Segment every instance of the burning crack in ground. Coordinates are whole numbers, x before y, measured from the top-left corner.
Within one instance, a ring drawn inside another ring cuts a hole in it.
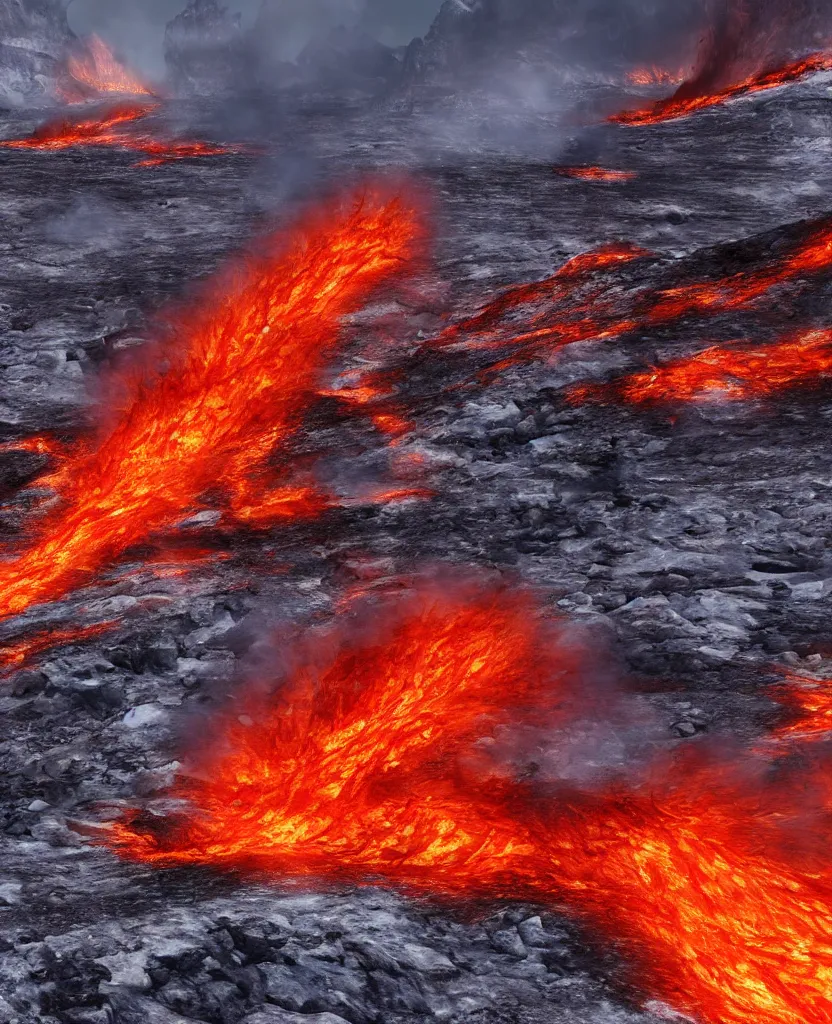
[[[582,792],[521,781],[514,768],[493,755],[495,731],[509,724],[564,729],[580,710],[610,714],[610,695],[585,684],[591,669],[565,631],[540,615],[528,593],[482,589],[453,596],[429,590],[409,597],[404,610],[363,641],[346,641],[315,662],[302,661],[280,690],[233,707],[212,731],[211,749],[198,755],[170,794],[188,807],[175,817],[132,812],[110,829],[110,844],[124,856],[157,865],[189,864],[250,869],[283,876],[391,886],[450,900],[509,896],[567,908],[597,941],[616,941],[641,992],[712,1024],[819,1024],[829,1019],[828,983],[832,966],[832,880],[825,856],[832,774],[826,761],[814,761],[810,787],[803,778],[771,780],[767,761],[749,757],[733,768],[700,754],[656,762],[640,782],[609,778]]]

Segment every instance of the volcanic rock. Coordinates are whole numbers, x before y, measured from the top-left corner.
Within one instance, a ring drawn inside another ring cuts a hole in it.
[[[215,0],[189,0],[187,7],[166,26],[164,51],[169,77],[174,90],[181,95],[211,95],[234,91],[245,86],[251,75],[248,47],[242,31],[240,14],[233,15]]]
[[[63,70],[64,61],[75,38],[68,25],[65,0],[0,0],[0,105],[33,105],[47,102],[52,99]]]

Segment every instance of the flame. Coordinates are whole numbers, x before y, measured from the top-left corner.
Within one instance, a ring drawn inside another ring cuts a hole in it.
[[[567,393],[573,402],[592,400],[618,399],[627,403],[638,404],[654,402],[689,402],[715,397],[732,400],[766,397],[785,389],[801,385],[816,384],[832,376],[832,330],[809,331],[793,339],[759,347],[735,348],[712,347],[695,355],[671,362],[642,373],[636,373],[608,385],[577,385]]]
[[[242,520],[253,518],[252,481],[262,481],[259,521],[318,514],[322,499],[307,490],[278,491],[265,475],[267,457],[289,439],[311,399],[324,361],[337,350],[340,318],[360,305],[375,288],[402,270],[416,254],[421,231],[414,206],[403,198],[370,191],[346,203],[333,203],[315,212],[289,232],[265,239],[261,255],[240,262],[211,281],[198,305],[181,313],[154,366],[120,373],[110,391],[121,396],[116,418],[67,457],[57,476],[59,501],[43,517],[34,543],[16,559],[0,561],[0,617],[16,614],[36,603],[57,599],[74,587],[91,580],[127,548],[179,522],[198,508],[205,491],[223,489]]]
[[[638,67],[627,73],[626,78],[627,82],[634,85],[646,86],[665,85],[677,85],[684,81],[687,73],[683,70],[678,70],[674,72],[655,66]]]
[[[781,67],[753,73],[739,82],[711,92],[698,93],[682,85],[676,94],[641,110],[625,111],[608,118],[613,122],[631,126],[645,126],[685,117],[704,109],[710,108],[741,97],[776,88],[797,81],[817,72],[832,70],[832,54],[820,52],[790,63]]]
[[[580,180],[596,182],[620,182],[632,180],[638,177],[637,172],[604,169],[599,167],[576,167],[556,166],[553,170],[558,175]]]
[[[70,56],[67,65],[67,71],[70,81],[58,91],[65,100],[73,102],[92,94],[116,93],[137,96],[153,96],[152,91],[140,78],[119,62],[105,42],[98,35],[92,35],[85,44],[83,53]]]
[[[642,785],[607,784],[595,792],[535,791],[487,754],[496,729],[514,722],[567,724],[583,687],[579,655],[546,627],[527,595],[481,593],[462,602],[425,595],[381,639],[339,649],[314,671],[303,664],[278,696],[260,702],[242,720],[229,713],[190,777],[182,777],[171,793],[191,808],[171,820],[132,814],[112,827],[109,840],[120,854],[149,863],[249,867],[282,875],[390,885],[448,898],[495,897],[530,899],[571,911],[593,935],[615,941],[645,993],[712,1024],[829,1024],[832,1014],[832,884],[823,849],[790,850],[786,825],[790,809],[782,793],[760,793],[758,781],[704,762],[660,763]]]
[[[232,145],[157,139],[147,131],[124,132],[125,127],[143,120],[159,109],[159,104],[152,102],[120,103],[95,115],[66,117],[47,122],[26,138],[0,141],[0,148],[12,149],[56,151],[83,146],[120,148],[146,154],[148,158],[136,164],[137,167],[151,167],[177,160],[208,156],[253,153],[249,147],[237,144]]]

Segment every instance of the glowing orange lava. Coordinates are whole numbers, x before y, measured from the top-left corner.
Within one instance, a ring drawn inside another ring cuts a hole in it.
[[[608,783],[582,793],[521,782],[495,751],[494,732],[512,722],[553,727],[569,721],[587,690],[578,653],[545,627],[526,595],[481,593],[464,601],[430,596],[364,646],[349,645],[297,673],[273,698],[256,701],[243,719],[230,712],[206,751],[171,793],[191,807],[172,819],[134,813],[111,829],[110,841],[121,854],[150,863],[250,867],[282,875],[394,886],[447,898],[502,897],[565,906],[599,939],[612,940],[629,961],[631,978],[644,993],[711,1024],[827,1024],[832,1018],[832,882],[825,858],[828,817],[818,818],[819,842],[790,846],[786,791],[768,791],[763,779],[696,761],[657,764],[649,779],[634,785]]]
[[[139,167],[151,167],[178,160],[220,155],[253,153],[249,146],[157,139],[148,131],[135,130],[125,131],[126,126],[133,126],[158,110],[159,104],[151,102],[121,103],[93,115],[89,114],[67,117],[47,122],[26,138],[0,141],[0,148],[23,150],[57,151],[81,147],[113,147],[146,154],[148,158],[135,165]]]
[[[655,66],[645,66],[633,70],[627,73],[626,78],[630,84],[644,86],[669,85],[679,85],[685,78],[685,72],[681,70],[674,72]]]
[[[671,288],[657,290],[642,288],[629,295],[614,294],[615,280],[604,276],[603,271],[649,255],[640,248],[623,244],[611,245],[573,258],[547,279],[510,288],[473,315],[452,324],[424,347],[452,347],[466,350],[503,349],[503,358],[492,370],[503,369],[524,360],[548,356],[562,346],[578,342],[613,338],[630,332],[672,322],[686,316],[712,316],[753,303],[782,284],[832,267],[832,222],[824,221],[809,231],[805,237],[758,268],[742,271],[715,280],[695,281]]]
[[[63,644],[80,643],[103,634],[115,628],[119,623],[114,621],[84,626],[78,626],[56,629],[43,630],[17,641],[0,643],[0,672],[5,673],[22,668],[31,663],[34,658],[48,650]]]
[[[589,400],[619,400],[627,403],[674,402],[699,401],[710,398],[737,400],[765,397],[795,386],[815,385],[832,378],[832,330],[808,332],[793,339],[765,346],[741,348],[712,347],[693,356],[671,362],[645,372],[633,374],[607,385],[578,385],[569,390],[569,398],[576,403]]]
[[[638,177],[637,172],[610,170],[598,167],[575,167],[557,166],[552,169],[557,174],[564,177],[593,182],[604,182],[608,183],[628,181]]]
[[[70,80],[58,91],[65,100],[72,102],[98,94],[115,93],[137,96],[153,96],[152,91],[139,77],[119,62],[104,41],[96,35],[92,35],[86,42],[82,53],[71,55],[67,63],[67,73]]]
[[[243,519],[278,520],[319,513],[321,496],[272,479],[266,459],[290,437],[312,398],[324,361],[337,350],[340,318],[362,304],[373,290],[406,267],[419,250],[420,226],[413,204],[372,191],[348,202],[329,204],[291,230],[263,241],[261,255],[237,263],[206,286],[199,302],[181,312],[169,338],[145,369],[126,370],[110,382],[118,414],[90,441],[69,454],[53,482],[59,501],[39,520],[37,540],[17,558],[0,561],[0,617],[18,613],[33,604],[56,599],[74,587],[90,581],[128,547],[180,522],[200,507],[200,499],[209,489]],[[251,500],[253,482],[260,488],[260,506]]]
[[[788,674],[784,683],[772,689],[772,696],[795,713],[791,721],[775,730],[775,739],[808,742],[832,737],[832,681],[816,679]]]
[[[673,96],[659,101],[646,109],[622,112],[609,118],[612,122],[633,126],[651,125],[688,116],[701,110],[720,105],[737,98],[772,89],[797,81],[813,73],[832,70],[832,55],[823,51],[779,68],[767,70],[750,76],[739,82],[711,93],[689,95],[684,85]]]

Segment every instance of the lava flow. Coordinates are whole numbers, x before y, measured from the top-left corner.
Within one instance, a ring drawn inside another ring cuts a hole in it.
[[[782,67],[766,70],[751,75],[741,81],[710,93],[698,94],[685,84],[671,97],[656,102],[646,109],[622,112],[608,118],[612,122],[632,126],[645,126],[685,117],[704,109],[723,104],[731,100],[786,85],[818,72],[832,70],[832,53],[820,52],[792,62]]]
[[[766,397],[784,390],[801,386],[817,386],[832,379],[832,330],[817,330],[778,343],[755,347],[712,347],[701,352],[604,385],[575,385],[567,394],[573,403],[615,400],[633,404],[699,401],[710,398],[741,400]]]
[[[599,167],[578,167],[556,166],[552,169],[558,175],[574,179],[595,182],[620,182],[632,180],[638,177],[637,172],[604,169]]]
[[[634,85],[646,86],[669,85],[677,85],[684,81],[686,74],[682,71],[673,72],[656,66],[645,66],[634,69],[626,74],[627,82]]]
[[[0,148],[55,151],[81,147],[113,147],[146,154],[147,158],[135,165],[141,167],[151,167],[178,160],[209,156],[251,153],[247,146],[157,139],[148,131],[124,131],[126,127],[144,119],[159,109],[159,104],[154,102],[118,103],[94,115],[86,114],[52,120],[41,126],[26,138],[0,141]]]
[[[95,437],[66,455],[57,473],[46,482],[56,490],[57,502],[39,518],[37,539],[18,558],[0,561],[0,617],[15,614],[34,604],[57,599],[76,586],[87,583],[129,547],[177,524],[199,508],[204,492],[224,492],[231,515],[238,506],[241,520],[277,521],[318,513],[326,499],[309,488],[274,479],[267,469],[267,458],[290,437],[311,400],[324,362],[337,350],[340,318],[361,305],[375,288],[401,271],[418,252],[421,230],[414,206],[402,198],[377,192],[326,205],[291,230],[264,240],[260,255],[237,263],[207,284],[199,301],[179,314],[167,341],[154,351],[154,364],[121,371],[109,385],[117,410]]]
[[[83,45],[83,51],[70,56],[67,62],[68,81],[58,90],[60,95],[66,102],[77,102],[100,94],[113,93],[136,96],[153,96],[152,91],[139,77],[119,62],[104,41],[96,35],[92,35]]]
[[[471,316],[451,324],[438,337],[426,343],[425,349],[449,347],[465,350],[502,350],[497,370],[531,358],[546,357],[564,345],[591,340],[607,339],[691,316],[712,316],[748,305],[793,279],[823,271],[832,266],[832,221],[823,221],[790,247],[764,265],[713,280],[689,282],[676,287],[656,290],[643,287],[630,296],[614,292],[616,280],[605,278],[602,272],[649,255],[643,249],[622,244],[612,245],[572,258],[549,278],[509,289]],[[795,359],[806,361],[798,350]]]
[[[768,792],[762,779],[701,761],[657,765],[647,780],[630,785],[608,782],[584,792],[520,781],[499,755],[494,730],[523,723],[552,728],[574,719],[589,690],[578,652],[543,623],[527,596],[481,592],[464,601],[429,596],[385,631],[384,638],[344,646],[314,668],[304,664],[273,698],[259,698],[239,717],[239,706],[213,733],[210,747],[171,791],[187,808],[170,818],[133,812],[112,827],[109,842],[124,856],[159,865],[192,864],[264,870],[278,876],[394,886],[442,898],[520,898],[568,909],[597,941],[613,941],[629,962],[629,976],[643,993],[710,1024],[828,1024],[832,1017],[832,877],[824,861],[829,818],[819,814],[814,843],[790,844],[788,792]],[[793,812],[799,818],[809,798],[802,792]],[[829,790],[829,777],[819,773],[820,790]]]

